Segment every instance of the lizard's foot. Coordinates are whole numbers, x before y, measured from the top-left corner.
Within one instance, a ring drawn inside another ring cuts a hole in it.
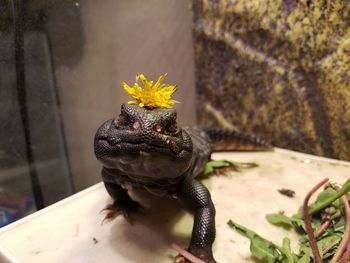
[[[186,258],[181,255],[179,255],[175,257],[174,263],[190,263],[192,262],[186,259]],[[203,262],[208,263],[218,263],[214,260],[216,259],[210,258],[212,259],[206,259],[208,260],[202,259],[201,259]]]
[[[120,215],[123,215],[126,220],[132,225],[133,221],[130,215],[132,213],[139,211],[142,207],[138,202],[131,200],[127,202],[119,202],[116,200],[111,204],[107,205],[104,209],[102,209],[100,213],[106,212],[105,218],[103,219],[102,224],[106,221],[111,221]]]
[[[192,249],[192,250],[190,253],[198,259],[201,260],[206,263],[216,263],[216,262],[212,255],[211,251],[209,251],[206,249]],[[174,263],[188,263],[192,262],[184,257],[184,256],[180,254],[176,256],[174,260]]]

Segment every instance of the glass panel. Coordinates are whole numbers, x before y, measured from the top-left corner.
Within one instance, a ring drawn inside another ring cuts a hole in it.
[[[73,188],[69,166],[61,116],[59,110],[59,103],[53,69],[53,63],[47,34],[40,23],[33,23],[33,20],[43,20],[44,14],[38,5],[35,10],[23,5],[24,1],[9,1],[1,3],[1,10],[7,11],[0,21],[0,117],[2,124],[0,130],[0,226],[21,217],[31,211],[42,208],[67,196],[73,192]]]
[[[119,114],[121,104],[130,99],[121,86],[122,81],[132,84],[136,74],[143,73],[152,80],[165,72],[169,73],[165,82],[178,85],[179,89],[174,98],[182,103],[174,107],[178,110],[179,123],[190,124],[195,121],[194,96],[194,75],[191,31],[192,18],[188,0],[153,0],[149,1],[137,0],[99,1],[89,0],[83,1],[61,0],[0,0],[0,116],[2,124],[0,128],[0,223],[4,224],[34,210],[44,207],[100,181],[101,164],[95,159],[92,145],[95,132],[104,121]]]

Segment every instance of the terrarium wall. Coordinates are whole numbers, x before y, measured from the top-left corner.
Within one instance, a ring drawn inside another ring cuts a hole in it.
[[[328,157],[350,160],[350,95],[350,2],[341,0],[329,1],[311,1],[305,0],[297,1],[281,0],[277,1],[221,0],[212,1],[206,0],[193,0],[194,22],[194,34],[197,98],[197,112],[200,124],[204,126],[218,126],[236,128],[258,134],[270,141],[276,146]]]
[[[120,107],[122,103],[132,99],[123,89],[121,83],[124,81],[131,85],[134,83],[136,74],[143,73],[150,79],[155,79],[160,75],[167,72],[166,83],[175,84],[179,87],[173,98],[182,102],[176,105],[178,113],[179,122],[188,124],[195,122],[195,107],[193,102],[195,97],[192,34],[192,14],[189,4],[189,0],[151,0],[147,1],[137,0],[107,0],[103,1],[87,0],[81,1],[65,0],[69,6],[66,11],[56,8],[55,13],[50,16],[52,25],[51,34],[55,48],[53,54],[56,64],[55,71],[59,93],[61,99],[63,120],[66,135],[73,178],[76,189],[80,190],[101,180],[100,174],[101,166],[94,156],[93,147],[93,138],[98,127],[106,120],[116,116],[120,113]],[[74,16],[71,5],[76,9],[79,14],[80,22],[67,22],[69,17]],[[78,26],[82,28],[76,32],[71,32]],[[62,1],[56,0],[56,4],[61,5]],[[74,41],[79,43],[72,47]]]

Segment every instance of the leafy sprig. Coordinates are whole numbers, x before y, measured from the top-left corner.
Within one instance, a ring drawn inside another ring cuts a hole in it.
[[[210,174],[215,173],[215,171],[217,171],[225,173],[225,169],[230,170],[239,171],[242,169],[258,167],[258,164],[253,162],[241,162],[237,161],[221,160],[212,160],[207,162],[203,171],[202,175],[206,176]]]
[[[279,213],[266,215],[267,221],[274,225],[286,228],[292,228],[301,233],[299,253],[293,253],[290,249],[290,242],[288,238],[284,238],[281,247],[260,236],[255,232],[229,220],[228,225],[250,239],[251,243],[250,249],[253,255],[262,262],[301,263],[309,263],[316,262],[313,251],[316,248],[311,248],[309,243],[310,239],[306,232],[307,226],[310,223],[312,230],[315,234],[316,242],[320,257],[319,262],[348,262],[350,259],[350,207],[348,198],[346,194],[350,191],[350,179],[345,182],[341,188],[330,185],[318,195],[316,201],[308,207],[310,217],[310,222],[306,221],[300,209],[298,213],[290,217]]]

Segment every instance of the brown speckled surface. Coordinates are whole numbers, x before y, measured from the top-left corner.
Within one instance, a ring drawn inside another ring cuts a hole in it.
[[[196,82],[198,98],[197,111],[200,124],[204,126],[218,126],[238,128],[257,133],[277,146],[329,157],[350,160],[350,85],[350,3],[342,0],[328,1],[311,1],[265,0],[261,1],[239,0],[193,0],[195,56],[196,64]]]

